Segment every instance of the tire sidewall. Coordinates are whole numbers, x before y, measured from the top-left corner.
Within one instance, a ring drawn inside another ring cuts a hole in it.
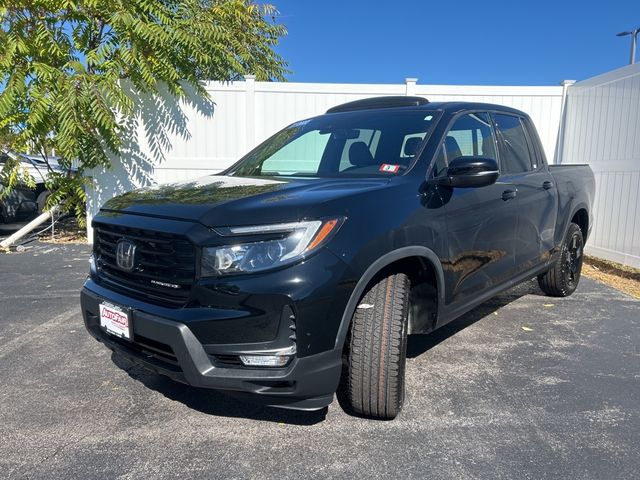
[[[375,333],[389,336],[394,329],[392,325],[387,327],[393,318],[384,321],[376,313],[384,311],[383,304],[377,303],[374,310],[366,309],[367,313],[361,313],[357,308],[352,319],[347,365],[349,402],[351,407],[356,414],[368,417],[388,420],[396,417],[404,403],[406,392],[406,383],[405,379],[409,305],[410,301],[410,282],[405,274],[392,274],[378,281],[368,289],[362,297],[361,302],[375,303],[374,298],[380,299],[380,293],[376,290],[383,286],[390,277],[403,277],[403,295],[398,295],[396,289],[395,312],[388,312],[391,317],[395,316],[397,329],[392,337],[386,337],[388,341],[371,340],[379,337],[370,337]],[[374,376],[369,376],[376,368],[385,370],[386,381],[393,381],[395,394],[386,396],[385,407],[378,403],[376,409],[370,409],[372,393],[380,385],[371,378],[377,379],[382,370],[377,370]],[[396,341],[396,352],[393,359],[388,357],[391,346]],[[379,362],[383,355],[386,359],[383,366]],[[382,344],[387,346],[381,350]],[[378,325],[381,330],[373,326]]]
[[[573,293],[576,289],[579,283],[584,255],[584,242],[581,230],[575,223],[571,223],[567,232],[559,261],[560,263],[560,270],[563,288],[566,292],[567,295]],[[565,260],[571,241],[577,234],[580,244],[580,251],[579,264],[576,276],[572,283],[569,279],[569,267],[566,265]]]
[[[409,296],[407,294],[406,305],[406,309],[407,311],[404,317],[403,328],[401,335],[401,347],[398,370],[399,374],[399,394],[398,411],[400,411],[403,407],[406,395],[406,358],[408,338],[408,313],[410,309]]]

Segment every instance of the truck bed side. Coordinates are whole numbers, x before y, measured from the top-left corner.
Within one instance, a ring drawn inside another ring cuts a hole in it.
[[[550,165],[549,170],[554,179],[558,195],[558,222],[555,233],[555,245],[560,245],[566,233],[569,224],[574,217],[582,210],[586,213],[586,225],[581,225],[586,241],[593,222],[592,215],[592,208],[595,191],[595,179],[591,168],[585,164],[572,164],[568,165]]]

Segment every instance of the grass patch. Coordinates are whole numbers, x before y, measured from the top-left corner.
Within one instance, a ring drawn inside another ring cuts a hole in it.
[[[589,256],[585,256],[582,273],[587,277],[600,281],[634,297],[640,300],[640,269],[638,269],[610,261]]]

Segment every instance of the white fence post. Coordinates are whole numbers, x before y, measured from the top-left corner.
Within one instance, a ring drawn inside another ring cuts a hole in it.
[[[246,145],[244,150],[247,151],[251,150],[254,146],[255,142],[255,83],[255,75],[246,75],[245,78],[245,117],[246,132],[245,141]]]
[[[415,95],[415,91],[418,78],[405,78],[405,95],[408,96],[413,96]]]

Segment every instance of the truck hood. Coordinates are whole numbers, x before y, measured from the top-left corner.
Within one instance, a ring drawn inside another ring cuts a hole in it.
[[[292,221],[311,216],[321,215],[321,206],[327,202],[369,190],[381,188],[389,182],[389,178],[371,179],[310,179],[237,177],[216,175],[211,175],[194,180],[135,190],[116,197],[105,203],[101,210],[108,212],[134,214],[198,222],[209,227],[231,225],[245,225]],[[339,214],[343,212],[331,212],[331,214]]]

